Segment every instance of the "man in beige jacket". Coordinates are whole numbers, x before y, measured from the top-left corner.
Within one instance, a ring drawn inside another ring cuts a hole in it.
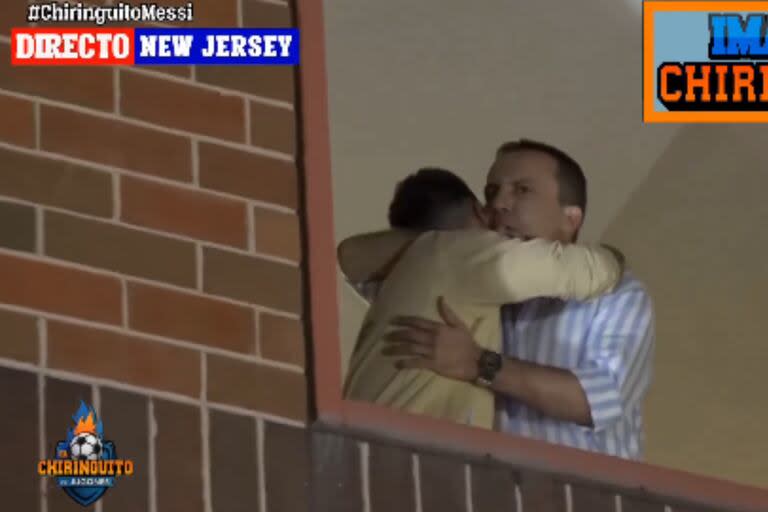
[[[483,385],[500,366],[500,305],[539,297],[555,297],[565,299],[588,299],[610,291],[617,283],[623,271],[623,258],[612,249],[605,247],[589,247],[541,240],[508,239],[488,229],[485,211],[467,185],[455,175],[442,169],[423,169],[400,183],[390,208],[390,224],[395,228],[424,233],[410,244],[411,235],[404,237],[400,250],[381,271],[386,277],[363,323],[353,354],[344,390],[345,398],[373,402],[402,410],[489,429],[494,425],[494,396],[486,387],[446,378],[424,369],[399,369],[383,351],[392,320],[404,314],[439,320],[438,299],[444,300],[464,323],[471,327],[479,348],[477,382]]]

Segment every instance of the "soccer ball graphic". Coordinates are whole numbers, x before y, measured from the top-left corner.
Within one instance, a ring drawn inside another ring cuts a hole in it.
[[[75,436],[70,443],[69,448],[70,456],[72,460],[92,461],[99,460],[103,448],[101,440],[94,433],[81,433]]]

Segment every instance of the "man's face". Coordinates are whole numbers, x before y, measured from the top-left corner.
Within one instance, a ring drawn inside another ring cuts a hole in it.
[[[491,213],[491,227],[501,233],[511,237],[530,238],[540,238],[570,242],[581,223],[581,218],[574,219],[572,209],[566,209],[559,203],[559,185],[557,179],[558,162],[547,153],[531,150],[521,150],[498,156],[488,174],[485,192],[486,206]]]

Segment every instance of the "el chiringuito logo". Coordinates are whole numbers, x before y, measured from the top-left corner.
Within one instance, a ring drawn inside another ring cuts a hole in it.
[[[644,122],[700,123],[723,122],[730,123],[768,123],[768,43],[765,36],[768,29],[768,1],[669,1],[647,0],[643,2],[644,44],[643,52],[644,68]]]
[[[54,458],[38,461],[38,475],[45,477],[54,477],[62,490],[80,505],[88,506],[101,499],[107,490],[115,485],[116,477],[133,475],[134,465],[132,459],[118,459],[114,441],[105,440],[103,425],[93,408],[81,401],[77,412],[72,416],[73,424],[67,431],[66,439],[56,443]]]

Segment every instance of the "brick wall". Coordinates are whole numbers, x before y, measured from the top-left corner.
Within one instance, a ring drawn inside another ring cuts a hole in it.
[[[302,315],[299,221],[299,178],[294,156],[297,147],[294,69],[275,67],[164,67],[141,70],[129,68],[10,68],[9,27],[23,25],[27,0],[0,1],[0,213],[0,445],[19,468],[31,468],[35,459],[52,456],[54,443],[64,437],[80,398],[94,404],[121,455],[136,460],[136,477],[122,480],[95,508],[106,512],[248,510],[293,511],[295,501],[306,502],[306,476],[286,465],[285,454],[304,456],[307,396]],[[287,3],[279,0],[195,0],[196,26],[292,26],[293,13]],[[0,472],[0,508],[19,512],[83,510],[49,482],[28,471]]]
[[[579,512],[710,512],[731,510],[670,499],[639,489],[622,489],[583,479],[503,464],[489,458],[482,459],[432,451],[332,430],[315,430],[312,436],[313,467],[312,478],[313,511],[354,512]]]

